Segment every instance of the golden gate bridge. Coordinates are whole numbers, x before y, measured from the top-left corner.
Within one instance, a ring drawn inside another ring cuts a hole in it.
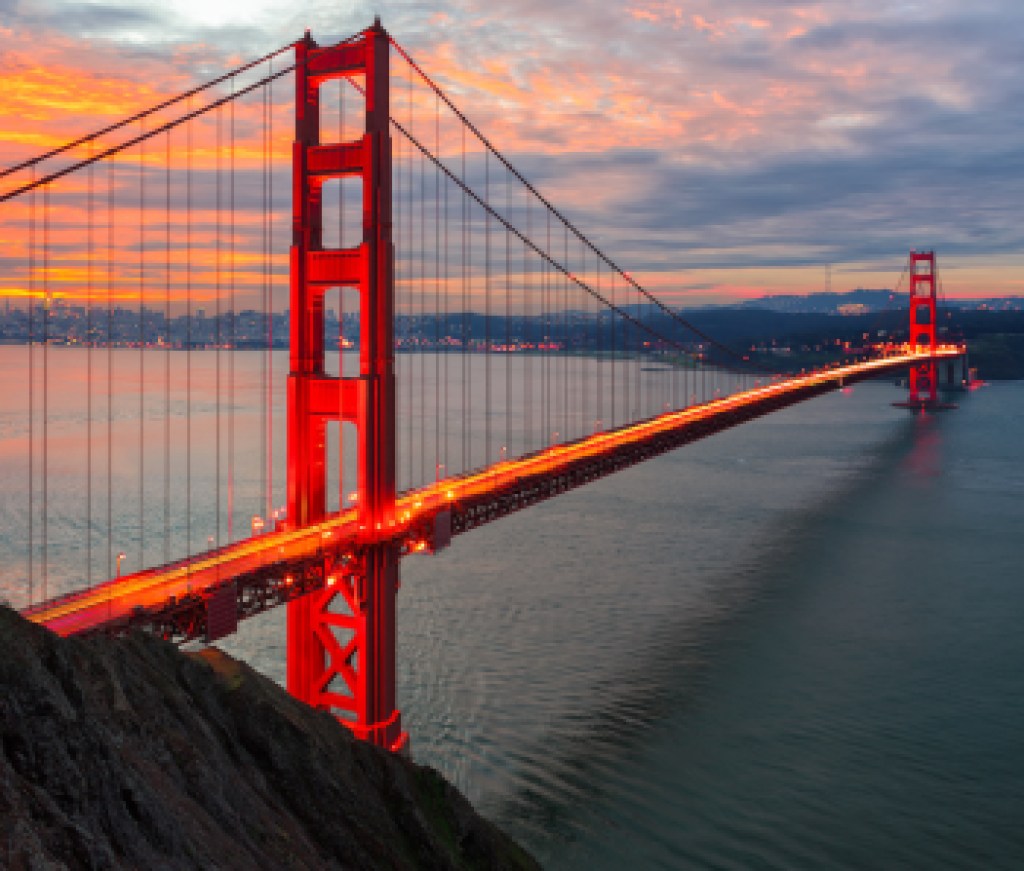
[[[863,358],[784,378],[703,332],[621,269],[503,155],[378,22],[347,40],[321,47],[309,35],[205,84],[2,171],[8,284],[21,289],[29,325],[24,437],[24,558],[14,564],[23,615],[63,635],[144,629],[174,640],[215,640],[235,631],[240,620],[283,604],[287,607],[287,686],[298,699],[331,712],[362,738],[396,751],[406,743],[395,692],[396,605],[402,556],[448,547],[453,537],[591,481],[749,420],[860,381],[909,370],[908,408],[939,408],[939,367],[962,360],[966,348],[938,342],[935,253],[910,252],[908,341],[876,346]],[[55,300],[77,292],[87,302],[79,342],[84,351],[85,499],[54,501],[68,442],[55,438],[67,409],[50,400],[63,371],[50,332]],[[274,375],[275,286],[280,275],[276,131],[292,129],[287,376]],[[60,516],[84,528],[80,577],[51,578],[51,521]],[[257,377],[238,377],[239,301],[259,295]],[[215,533],[202,544],[192,517],[212,496]],[[135,340],[115,335],[114,317],[137,313]],[[139,460],[135,482],[126,487],[119,471],[122,452]],[[138,571],[122,572],[123,541],[138,543]],[[245,391],[256,394],[257,419],[235,417]],[[282,108],[273,89],[282,80],[294,83],[294,97]],[[275,409],[284,399],[285,446],[275,432]],[[184,335],[172,335],[173,311],[184,305]],[[212,374],[192,358],[198,352],[215,355]],[[331,298],[342,314],[330,334]],[[199,306],[213,304],[212,329]]]

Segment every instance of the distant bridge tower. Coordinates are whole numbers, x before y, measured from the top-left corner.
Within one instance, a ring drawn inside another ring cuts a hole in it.
[[[910,295],[910,343],[915,350],[934,352],[937,346],[937,289],[935,251],[919,252],[911,250],[909,257]],[[922,408],[938,404],[936,362],[932,360],[914,365],[910,370],[908,405]]]
[[[917,252],[912,250],[909,255],[910,294],[909,321],[910,328],[909,343],[915,351],[934,355],[938,349],[937,334],[937,281],[935,251]],[[953,359],[946,358],[943,363],[944,377],[940,378],[939,365],[934,356],[911,366],[909,374],[909,394],[906,401],[894,403],[897,407],[908,408],[917,411],[955,409],[956,405],[940,401],[938,393],[941,379],[943,390],[963,390],[968,383],[967,354],[964,346],[962,355]]]
[[[398,581],[397,546],[377,541],[374,531],[393,522],[395,498],[395,385],[393,344],[394,254],[392,239],[391,140],[389,130],[389,38],[378,21],[356,39],[322,49],[307,35],[296,46],[296,131],[293,149],[293,239],[290,255],[290,370],[287,395],[287,507],[289,524],[298,527],[321,523],[326,513],[326,434],[328,420],[354,424],[357,435],[357,513],[367,536],[352,559],[333,553],[325,540],[322,589],[288,603],[287,682],[289,692],[311,705],[332,712],[361,738],[396,751],[406,743],[395,698],[395,610]],[[355,288],[359,299],[359,377],[332,377],[325,375],[324,294],[330,288]],[[320,86],[326,81],[348,76],[364,77],[365,133],[355,141],[323,143],[320,138]],[[362,180],[362,242],[352,249],[324,249],[322,191],[325,181],[348,177]]]

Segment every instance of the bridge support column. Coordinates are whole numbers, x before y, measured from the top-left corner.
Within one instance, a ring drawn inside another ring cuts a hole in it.
[[[909,366],[909,393],[907,401],[894,403],[898,407],[908,408],[915,411],[934,411],[951,409],[957,406],[939,401],[939,368],[935,355],[939,349],[937,333],[937,281],[935,251],[919,252],[911,250],[909,257],[910,295],[909,320],[909,344],[915,353],[929,355]]]
[[[916,350],[934,353],[937,346],[937,295],[935,261],[934,251],[924,252],[911,251],[909,257],[910,309],[910,344]],[[912,407],[935,406],[938,402],[938,378],[935,360],[931,360],[911,366],[909,377],[909,395],[908,404]]]
[[[395,609],[398,580],[398,552],[378,532],[393,523],[395,496],[395,389],[393,335],[393,267],[388,36],[377,23],[354,40],[322,49],[308,35],[296,47],[296,134],[293,149],[293,241],[290,254],[290,371],[288,381],[287,509],[290,526],[314,526],[326,517],[326,422],[333,420],[354,424],[357,432],[357,510],[366,541],[352,554],[325,553],[322,589],[288,604],[287,688],[310,705],[331,711],[360,737],[395,751],[406,743],[395,698]],[[324,294],[330,288],[355,288],[359,295],[359,377],[328,377],[324,364]],[[320,84],[342,78],[361,78],[366,102],[364,135],[352,142],[320,142]],[[324,249],[322,189],[326,180],[356,177],[362,181],[362,241],[356,248]]]

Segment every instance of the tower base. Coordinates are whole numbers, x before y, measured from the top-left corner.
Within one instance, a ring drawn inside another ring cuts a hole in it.
[[[893,407],[904,408],[919,413],[953,410],[958,409],[958,405],[941,401],[928,399],[923,399],[916,402],[908,401],[891,403]]]

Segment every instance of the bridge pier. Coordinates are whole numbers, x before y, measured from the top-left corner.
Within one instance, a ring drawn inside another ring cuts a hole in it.
[[[395,388],[393,335],[393,267],[388,36],[377,22],[353,40],[322,49],[308,35],[296,45],[296,132],[293,150],[293,242],[290,253],[290,370],[288,382],[287,509],[290,526],[313,527],[326,517],[326,428],[330,419],[354,424],[357,434],[357,512],[362,538],[355,554],[334,554],[325,546],[322,588],[288,604],[287,687],[292,694],[311,705],[332,712],[359,737],[394,751],[406,745],[395,697],[395,613],[398,578],[398,551],[379,534],[395,520]],[[323,325],[324,293],[331,288],[355,288],[359,295],[359,377],[326,376]],[[330,79],[363,76],[366,105],[364,134],[352,142],[321,143],[319,86]],[[354,248],[324,249],[322,188],[325,181],[348,177],[362,181],[362,242]]]
[[[948,360],[939,365],[937,370],[939,389],[944,392],[960,392],[969,388],[970,384],[969,358],[966,349],[962,355],[952,360]]]

